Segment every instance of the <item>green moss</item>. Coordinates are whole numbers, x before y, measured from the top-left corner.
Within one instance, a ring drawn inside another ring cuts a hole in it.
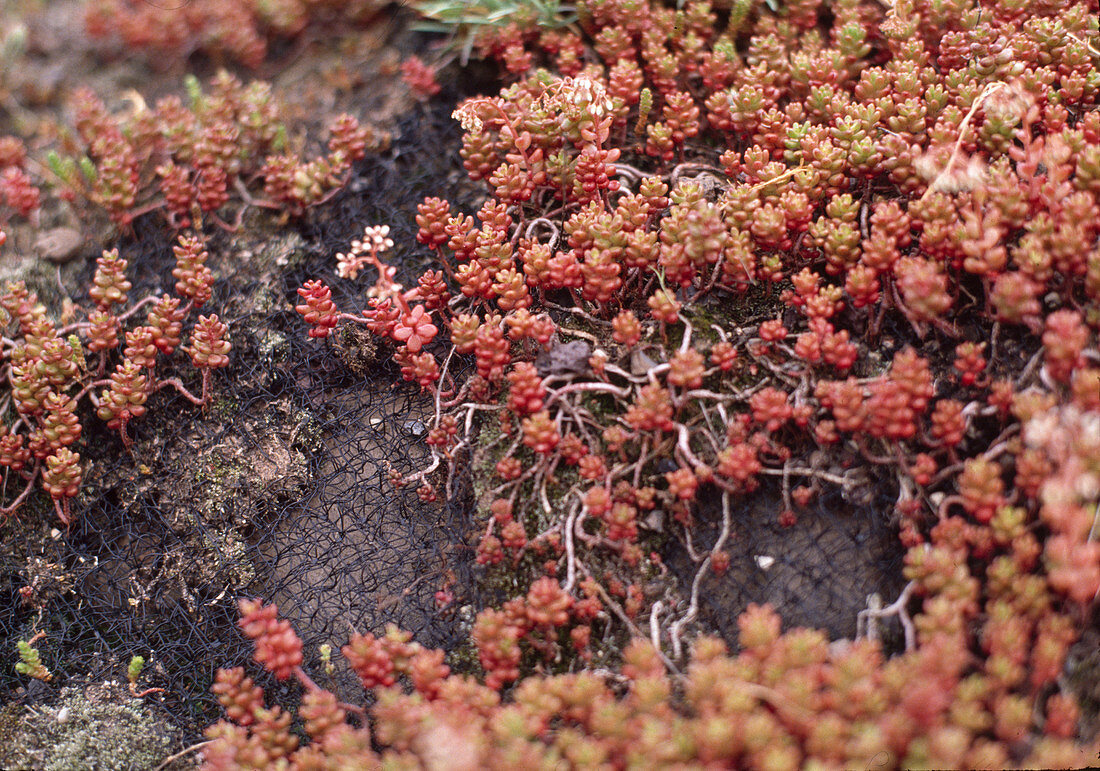
[[[61,313],[63,300],[68,299],[62,293],[58,283],[56,266],[34,256],[19,257],[12,254],[10,249],[5,257],[5,263],[0,269],[0,286],[13,282],[23,281],[29,290],[37,294],[39,301],[46,307],[49,314],[55,317]]]
[[[685,313],[693,325],[693,341],[705,340],[713,343],[721,338],[713,327],[718,326],[729,334],[740,326],[750,326],[782,315],[787,308],[780,298],[784,289],[789,288],[788,281],[771,288],[762,281],[748,288],[743,294],[732,295],[725,293],[711,295],[685,309]],[[682,325],[676,325],[676,345],[682,338]],[[674,341],[670,330],[670,348]]]
[[[476,436],[470,471],[476,505],[482,515],[488,516],[488,507],[487,494],[499,481],[496,477],[495,467],[507,446],[500,439],[498,432],[486,429],[480,420],[475,419],[474,431]]]
[[[132,697],[124,686],[116,683],[106,683],[82,689],[64,688],[55,704],[32,708],[10,705],[0,712],[0,766],[7,768],[31,768],[46,771],[100,771],[157,768],[181,742],[178,731],[157,718],[144,703]],[[193,762],[178,762],[170,767],[178,769],[193,767]]]
[[[302,448],[311,453],[317,453],[324,449],[324,428],[313,413],[306,411],[301,411],[295,416],[294,441],[294,445]]]
[[[290,350],[288,338],[281,333],[266,329],[256,331],[258,342],[258,354],[263,361],[273,364],[288,361]]]
[[[224,396],[219,396],[213,400],[212,409],[212,415],[220,419],[227,421],[239,414],[240,410],[240,406],[237,401]]]
[[[255,579],[256,573],[251,560],[247,559],[248,553],[248,546],[237,530],[230,529],[205,532],[202,540],[203,546],[219,570],[232,570],[238,586],[248,585]]]
[[[260,213],[259,217],[267,219],[266,223],[260,223],[254,232],[270,234],[262,240],[254,251],[250,260],[252,268],[264,272],[278,273],[292,271],[301,266],[307,256],[307,247],[303,238],[295,230],[287,231],[277,226],[270,216]]]

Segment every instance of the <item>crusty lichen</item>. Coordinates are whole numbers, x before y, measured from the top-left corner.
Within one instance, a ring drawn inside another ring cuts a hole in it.
[[[0,767],[39,769],[43,771],[106,771],[156,768],[182,746],[179,731],[162,721],[141,701],[134,698],[121,683],[109,682],[83,688],[63,688],[54,704],[31,707],[8,705],[0,714]],[[194,767],[194,760],[181,759],[166,768],[179,770]]]

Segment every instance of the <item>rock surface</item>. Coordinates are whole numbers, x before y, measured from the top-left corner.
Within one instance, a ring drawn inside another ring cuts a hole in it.
[[[44,259],[52,263],[61,264],[68,262],[77,256],[85,242],[83,235],[77,230],[67,227],[58,227],[42,232],[35,241],[35,251]]]

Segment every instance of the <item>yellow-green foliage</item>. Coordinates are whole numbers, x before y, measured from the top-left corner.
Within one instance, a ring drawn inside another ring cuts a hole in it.
[[[42,664],[39,652],[29,642],[21,640],[17,644],[20,661],[15,666],[17,672],[39,680],[48,681],[52,679],[52,673]]]

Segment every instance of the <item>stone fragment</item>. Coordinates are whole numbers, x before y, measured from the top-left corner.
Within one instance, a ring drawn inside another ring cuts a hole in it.
[[[52,263],[63,264],[73,259],[79,252],[85,241],[81,233],[73,228],[65,227],[58,227],[42,232],[35,241],[35,249],[39,256]]]

